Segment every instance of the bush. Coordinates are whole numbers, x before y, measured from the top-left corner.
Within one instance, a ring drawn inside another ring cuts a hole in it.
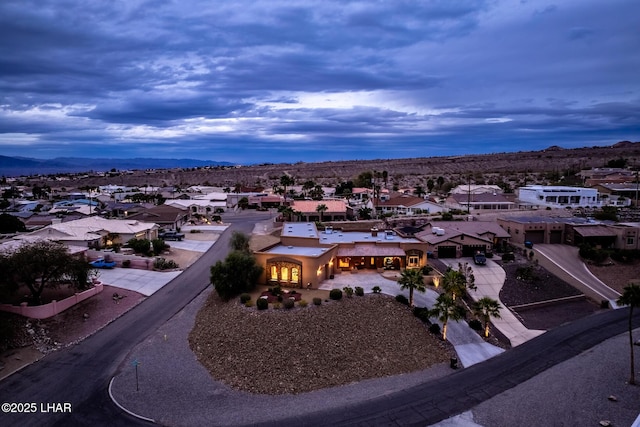
[[[317,306],[321,305],[322,301],[322,299],[318,297],[314,297],[313,300],[313,304]]]
[[[433,267],[430,266],[430,265],[426,265],[422,267],[422,274],[424,275],[428,275],[433,271]]]
[[[307,307],[308,303],[306,300],[302,299],[298,302],[299,307]]]
[[[343,290],[347,297],[350,298],[353,296],[354,290],[354,289],[348,286],[346,287],[344,287]]]
[[[441,329],[439,324],[435,323],[429,326],[429,331],[434,334],[436,335],[440,335],[441,333]]]
[[[252,307],[254,304],[255,303],[251,300],[249,300],[244,303],[245,307]]]
[[[260,298],[256,301],[256,305],[258,309],[259,310],[264,310],[268,308],[268,300],[265,298]]]
[[[423,322],[428,322],[430,317],[429,314],[429,309],[426,307],[414,307],[413,312],[414,316],[421,320]]]
[[[272,305],[273,309],[279,310],[281,307],[281,303],[276,301]]]
[[[342,290],[338,289],[332,289],[329,295],[330,299],[335,300],[341,300],[343,295]]]
[[[295,304],[295,300],[293,299],[285,299],[282,304],[285,309],[291,309],[293,308]]]
[[[507,252],[502,255],[502,260],[505,261],[513,261],[515,260],[515,256],[513,252]]]
[[[400,294],[398,294],[397,296],[396,294],[395,300],[398,302],[408,306],[409,304],[409,300],[404,295]]]
[[[251,296],[249,294],[245,293],[242,293],[240,297],[240,302],[243,304],[247,303],[246,302],[251,300]]]
[[[468,323],[471,329],[476,330],[474,331],[479,331],[483,329],[482,323],[477,319],[473,319],[468,322]]]
[[[127,259],[125,259],[124,261],[123,259],[122,266],[124,268],[129,268],[131,265],[131,260]]]
[[[179,268],[178,264],[175,261],[171,260],[166,260],[165,258],[159,257],[155,259],[154,264],[154,268],[158,270],[162,270],[173,269]]]
[[[355,294],[358,296],[364,296],[364,289],[361,287],[357,286],[356,288],[355,286]]]
[[[375,286],[372,288],[372,292],[375,294],[377,294],[381,293],[381,288],[379,286]]]

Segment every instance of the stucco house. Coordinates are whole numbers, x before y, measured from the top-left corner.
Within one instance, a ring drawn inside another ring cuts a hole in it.
[[[502,247],[508,243],[511,236],[498,223],[490,221],[440,221],[427,224],[422,231],[415,233],[415,237],[426,243],[428,252],[439,258],[456,258],[466,256],[472,256],[477,252],[491,252],[495,248]]]

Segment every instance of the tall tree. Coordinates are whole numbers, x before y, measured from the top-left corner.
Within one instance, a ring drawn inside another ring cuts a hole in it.
[[[421,269],[405,269],[401,274],[401,276],[398,282],[402,290],[409,289],[409,306],[413,308],[413,297],[414,289],[419,292],[425,292],[426,288],[423,275]]]
[[[428,179],[426,184],[427,186],[428,191],[431,193],[433,189],[435,184],[433,180],[434,179]]]
[[[630,307],[629,312],[629,333],[630,355],[630,375],[629,384],[634,385],[636,384],[635,377],[634,352],[634,347],[632,331],[633,331],[632,321],[633,313],[633,308],[640,308],[640,285],[636,284],[630,284],[624,288],[622,294],[617,301],[618,304],[623,305],[627,305]]]
[[[219,261],[210,268],[210,280],[214,288],[220,297],[227,301],[237,295],[244,292],[248,292],[254,289],[263,271],[262,267],[256,264],[256,261],[253,255],[245,252],[237,251],[233,251],[226,257],[224,261]]]
[[[251,253],[250,248],[250,237],[243,233],[238,231],[234,231],[230,239],[229,243],[229,247],[234,251],[239,251],[247,253]]]
[[[3,271],[0,271],[0,281],[12,281],[18,284],[24,284],[29,289],[31,302],[35,305],[41,304],[41,295],[45,288],[56,287],[61,280],[68,280],[77,288],[82,289],[86,288],[88,275],[91,268],[89,264],[71,255],[63,244],[50,241],[38,241],[25,244],[9,255],[1,264]]]
[[[22,232],[26,231],[26,227],[24,223],[18,218],[12,215],[7,214],[3,212],[0,216],[0,233],[9,233]]]
[[[482,317],[484,326],[484,336],[487,337],[489,336],[489,322],[491,318],[500,318],[500,310],[501,306],[499,302],[489,297],[483,297],[474,303],[473,311],[475,315]]]
[[[429,312],[430,317],[435,317],[442,322],[443,326],[442,331],[442,338],[446,340],[448,322],[451,320],[457,321],[463,318],[465,313],[464,309],[456,304],[452,297],[448,294],[445,293],[438,296],[435,304]]]
[[[462,296],[466,294],[467,285],[466,284],[466,280],[464,276],[461,272],[448,268],[443,277],[441,281],[442,286],[445,293],[449,295],[454,302],[458,296]]]
[[[316,211],[320,213],[320,221],[323,222],[324,217],[323,219],[324,211],[325,213],[328,209],[328,207],[324,204],[318,204],[316,208]]]
[[[419,197],[421,197],[426,193],[424,189],[421,185],[419,185],[414,188],[414,194]]]
[[[287,187],[292,185],[295,183],[294,178],[286,174],[283,174],[280,178],[280,184],[283,188],[283,193],[286,198],[287,192]]]

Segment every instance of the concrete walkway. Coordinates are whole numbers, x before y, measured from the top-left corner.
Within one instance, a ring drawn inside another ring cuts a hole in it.
[[[493,357],[503,352],[504,350],[487,342],[475,331],[470,328],[466,322],[448,322],[447,339],[455,348],[459,361],[463,367],[468,367]],[[335,275],[335,279],[322,282],[318,289],[330,290],[335,288],[340,289],[348,285],[354,288],[358,286],[362,287],[366,293],[371,293],[374,286],[379,286],[382,293],[392,296],[403,294],[408,298],[409,294],[408,290],[402,291],[394,279],[400,276],[400,272],[390,273],[393,278],[388,278],[376,272],[367,270],[354,273],[347,272]],[[414,305],[422,307],[433,307],[439,294],[431,289],[427,289],[426,293],[414,292]]]
[[[454,260],[441,259],[442,262],[454,269],[458,269],[458,263],[466,263],[472,268],[475,279],[476,291],[470,291],[469,294],[474,301],[486,296],[500,302],[499,294],[505,281],[506,275],[504,269],[494,261],[488,259],[486,265],[482,266],[478,266],[473,263],[472,258],[462,258]],[[501,303],[500,318],[492,318],[491,323],[503,334],[509,339],[512,346],[514,347],[523,343],[545,332],[542,330],[531,330],[526,328],[514,314],[514,313]]]

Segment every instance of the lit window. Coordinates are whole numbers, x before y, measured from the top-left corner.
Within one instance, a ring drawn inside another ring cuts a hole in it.
[[[289,269],[286,267],[282,267],[281,272],[281,280],[284,281],[288,281],[289,279]]]
[[[271,280],[278,280],[277,269],[277,267],[276,266],[272,266],[271,269]]]
[[[297,268],[292,268],[291,273],[291,281],[294,283],[298,283],[299,281],[299,269]]]

